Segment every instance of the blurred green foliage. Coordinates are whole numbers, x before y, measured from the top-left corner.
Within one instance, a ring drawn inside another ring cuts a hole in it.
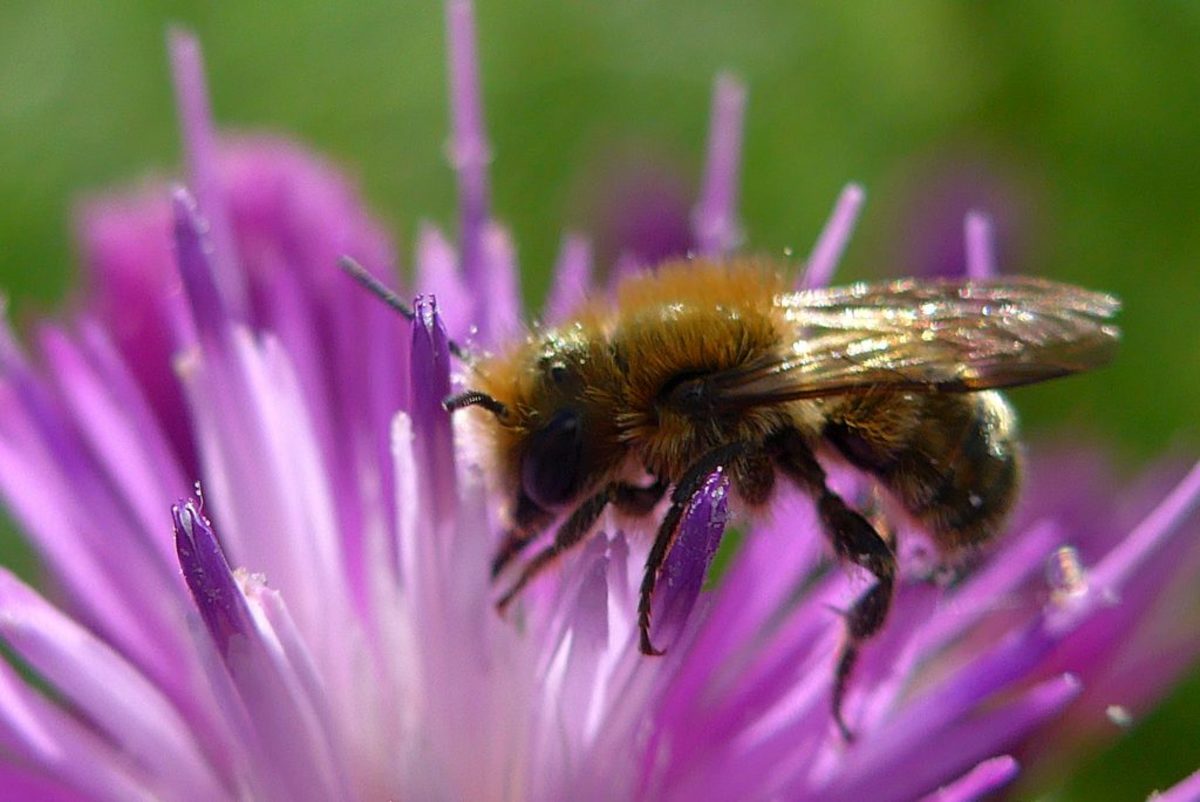
[[[742,209],[749,247],[762,253],[807,252],[843,182],[857,179],[869,189],[868,206],[840,275],[854,278],[913,269],[906,242],[924,190],[957,164],[978,168],[1001,189],[979,192],[1017,204],[1018,232],[1011,268],[1047,274],[1118,293],[1126,302],[1124,352],[1110,370],[1018,393],[1028,429],[1068,426],[1109,440],[1135,464],[1174,446],[1195,454],[1200,390],[1200,224],[1200,5],[1189,0],[1076,4],[923,0],[901,4],[618,0],[563,3],[481,0],[478,10],[486,112],[495,158],[493,177],[495,214],[514,229],[531,299],[539,298],[563,228],[587,229],[605,167],[630,149],[652,154],[694,184],[702,161],[712,76],[730,68],[750,85]],[[442,11],[436,2],[114,3],[28,2],[0,4],[0,278],[18,322],[55,306],[73,281],[72,204],[82,196],[177,166],[179,149],[162,38],[166,25],[179,22],[196,30],[204,43],[217,116],[227,127],[288,132],[346,166],[406,253],[420,219],[454,227],[453,179],[442,155],[447,128]],[[1069,799],[1130,798],[1178,779],[1200,761],[1191,719],[1167,714],[1132,739],[1136,749],[1117,747],[1070,785]],[[1200,693],[1194,682],[1173,704],[1195,710]],[[1136,776],[1119,768],[1136,763],[1149,768]],[[1169,736],[1190,747],[1164,749]]]

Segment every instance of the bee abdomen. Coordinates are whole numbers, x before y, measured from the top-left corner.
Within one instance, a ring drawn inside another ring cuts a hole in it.
[[[913,516],[927,528],[945,552],[986,541],[1002,525],[1015,500],[1020,478],[1019,454],[1014,414],[1002,395],[993,391],[964,395],[923,395],[891,399],[887,409],[893,423],[901,424],[890,428],[860,414],[834,419],[826,428],[826,437],[853,464],[879,478]]]

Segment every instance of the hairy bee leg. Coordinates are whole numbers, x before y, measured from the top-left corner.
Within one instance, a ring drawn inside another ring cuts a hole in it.
[[[520,575],[514,584],[496,603],[497,610],[502,613],[528,583],[546,568],[562,553],[581,541],[595,523],[611,499],[611,489],[607,487],[580,504],[560,527],[555,534],[554,542],[539,552],[523,567]]]
[[[776,437],[771,443],[776,461],[782,471],[815,497],[822,526],[830,540],[838,557],[865,568],[876,578],[876,583],[854,602],[846,616],[847,639],[840,652],[835,672],[832,700],[833,716],[845,741],[853,741],[853,734],[843,719],[841,708],[847,686],[863,642],[877,633],[885,622],[891,604],[897,567],[894,549],[861,514],[849,508],[842,498],[827,488],[825,473],[801,435],[794,431],[787,431]]]
[[[522,492],[519,496],[513,516],[513,527],[508,530],[492,561],[490,574],[493,581],[525,547],[542,533],[553,519],[553,514],[541,508]]]
[[[707,454],[690,467],[676,485],[671,495],[671,505],[659,526],[646,563],[639,595],[638,622],[640,635],[639,648],[644,655],[658,656],[665,653],[655,648],[650,637],[651,613],[651,603],[659,572],[675,540],[681,518],[692,497],[710,473],[751,450],[750,443],[738,442],[715,449]]]

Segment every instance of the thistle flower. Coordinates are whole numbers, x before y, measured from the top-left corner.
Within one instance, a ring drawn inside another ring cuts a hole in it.
[[[15,666],[0,662],[0,785],[20,799],[166,799],[973,799],[1010,783],[1032,744],[1071,711],[1089,717],[1102,702],[1143,710],[1195,656],[1197,643],[1146,627],[1173,587],[1195,577],[1200,465],[1128,494],[1135,521],[1115,493],[1094,497],[1083,471],[1033,459],[1031,494],[989,563],[945,590],[912,578],[902,584],[887,630],[866,648],[844,708],[859,740],[843,742],[828,710],[833,666],[843,625],[836,613],[864,589],[860,575],[831,567],[808,500],[783,493],[771,521],[751,526],[724,576],[707,592],[701,584],[731,514],[726,477],[716,472],[691,501],[655,601],[656,641],[669,652],[654,660],[637,652],[633,584],[648,544],[608,522],[558,572],[529,587],[512,622],[494,615],[487,566],[501,527],[470,427],[451,421],[439,405],[452,386],[449,334],[485,345],[518,330],[514,247],[490,214],[470,4],[448,4],[453,122],[450,152],[460,185],[461,236],[457,247],[433,227],[422,231],[415,264],[421,295],[408,325],[332,268],[344,252],[381,271],[394,263],[385,239],[336,172],[285,141],[217,139],[210,124],[197,47],[185,34],[171,40],[192,193],[179,189],[91,205],[81,229],[93,287],[68,325],[44,323],[34,333],[34,359],[8,333],[0,343],[0,488],[53,580],[47,597],[0,571],[0,630]],[[735,204],[743,89],[729,78],[718,82],[709,163],[693,226],[702,252],[725,253],[740,240]],[[812,254],[802,281],[827,282],[853,227],[863,192],[849,187]],[[590,259],[581,240],[567,241],[546,317],[559,317],[589,291]],[[971,226],[973,271],[986,272],[990,255],[985,226]]]

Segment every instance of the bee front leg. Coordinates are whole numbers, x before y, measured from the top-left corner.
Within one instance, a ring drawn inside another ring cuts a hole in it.
[[[847,685],[858,657],[861,644],[879,631],[887,618],[893,594],[897,565],[894,549],[861,514],[849,508],[841,498],[827,487],[825,473],[802,436],[793,429],[775,436],[769,445],[781,470],[815,498],[821,523],[838,557],[865,568],[876,578],[876,584],[855,601],[846,616],[847,638],[841,649],[835,671],[832,701],[834,719],[845,741],[853,741],[853,735],[843,719],[841,709]]]
[[[537,505],[524,492],[520,492],[513,515],[513,525],[507,532],[493,559],[491,566],[491,576],[493,581],[504,569],[525,547],[542,533],[553,519],[553,514]]]
[[[540,551],[524,566],[516,582],[496,603],[497,610],[502,613],[528,583],[546,568],[561,554],[581,541],[592,528],[611,499],[612,488],[607,487],[583,501],[562,524],[556,532],[553,543]]]

